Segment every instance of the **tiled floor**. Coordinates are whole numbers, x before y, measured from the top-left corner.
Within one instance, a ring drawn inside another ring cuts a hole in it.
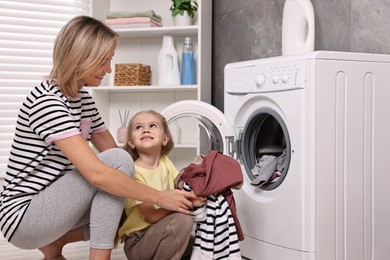
[[[19,249],[8,243],[0,233],[0,260],[39,260],[43,259],[43,255],[37,250],[25,250]],[[63,253],[67,260],[84,260],[88,259],[88,254],[89,250],[88,246],[88,242],[78,242],[65,246]],[[118,248],[113,250],[111,260],[125,260],[126,258],[123,252],[121,245],[119,245]]]
[[[15,247],[6,241],[0,232],[0,260],[42,260],[43,258],[42,254],[37,250],[23,250]],[[63,253],[67,260],[84,260],[88,259],[88,242],[80,242],[76,243],[70,244],[65,247]],[[123,252],[121,245],[119,245],[118,248],[112,251],[111,260],[127,260]],[[245,260],[245,259],[249,260],[251,259],[243,257],[242,259]]]
[[[42,254],[37,250],[24,250],[16,248],[6,241],[0,233],[0,260],[42,260],[43,258]],[[67,260],[84,260],[88,259],[88,242],[77,242],[79,243],[68,244],[64,249],[63,254]],[[118,248],[112,251],[111,260],[127,260],[123,252],[121,245],[119,245]],[[243,257],[243,260],[249,260],[251,259]]]

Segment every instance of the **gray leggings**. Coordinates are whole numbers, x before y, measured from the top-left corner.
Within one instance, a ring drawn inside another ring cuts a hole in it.
[[[67,173],[44,190],[34,196],[19,226],[10,242],[19,248],[30,249],[40,248],[56,240],[69,231],[79,227],[84,227],[84,240],[90,240],[90,247],[100,249],[110,249],[114,247],[114,240],[124,205],[124,199],[105,192],[97,188],[84,179],[84,177],[76,170]],[[98,156],[101,161],[107,165],[117,169],[130,176],[134,173],[134,164],[132,159],[126,151],[118,148],[113,148],[99,154]]]

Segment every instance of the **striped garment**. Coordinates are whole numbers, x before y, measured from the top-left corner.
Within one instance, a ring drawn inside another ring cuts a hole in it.
[[[0,196],[0,229],[7,240],[11,239],[33,196],[38,193],[68,171],[75,168],[55,145],[54,142],[71,136],[80,134],[88,142],[92,133],[97,133],[107,130],[105,125],[100,116],[93,99],[86,90],[82,89],[77,98],[68,98],[63,96],[58,86],[53,84],[49,81],[43,81],[40,86],[36,86],[27,97],[20,109],[16,125],[16,129],[8,164],[3,190]]]
[[[195,235],[195,240],[191,259],[232,259],[241,259],[239,243],[235,222],[226,199],[223,195],[210,195],[207,197],[206,208],[207,217],[205,221],[199,222],[196,224]]]

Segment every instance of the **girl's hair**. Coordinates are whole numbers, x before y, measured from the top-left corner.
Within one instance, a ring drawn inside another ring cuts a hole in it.
[[[151,114],[158,118],[158,119],[161,123],[164,132],[169,138],[167,145],[163,146],[162,147],[161,154],[164,155],[168,155],[171,150],[173,149],[174,145],[170,131],[166,119],[159,113],[153,110],[149,110],[147,111],[142,111],[135,114],[130,121],[128,125],[127,134],[127,140],[131,139],[131,136],[135,118],[140,115],[143,114],[147,114],[145,113]],[[138,151],[134,148],[130,147],[127,142],[126,143],[123,148],[133,157],[134,161],[139,157]]]
[[[78,95],[79,88],[77,82],[92,72],[98,66],[104,64],[111,50],[116,48],[119,44],[119,35],[100,21],[88,16],[76,16],[67,23],[61,30],[57,36],[54,44],[53,55],[53,68],[48,78],[56,82],[65,96],[74,97]]]

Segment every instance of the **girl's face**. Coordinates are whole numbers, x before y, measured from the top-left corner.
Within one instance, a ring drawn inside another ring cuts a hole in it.
[[[131,126],[130,133],[130,137],[128,141],[128,145],[133,149],[136,148],[139,154],[148,151],[160,152],[163,146],[167,144],[169,140],[169,136],[165,133],[163,128],[162,123],[156,116],[150,113],[141,113],[135,117]]]
[[[110,73],[112,72],[111,67],[111,60],[115,53],[115,49],[112,49],[109,53],[105,60],[103,64],[98,65],[90,74],[80,80],[80,85],[81,87],[86,85],[89,86],[97,86],[101,85],[101,83],[106,73]]]

